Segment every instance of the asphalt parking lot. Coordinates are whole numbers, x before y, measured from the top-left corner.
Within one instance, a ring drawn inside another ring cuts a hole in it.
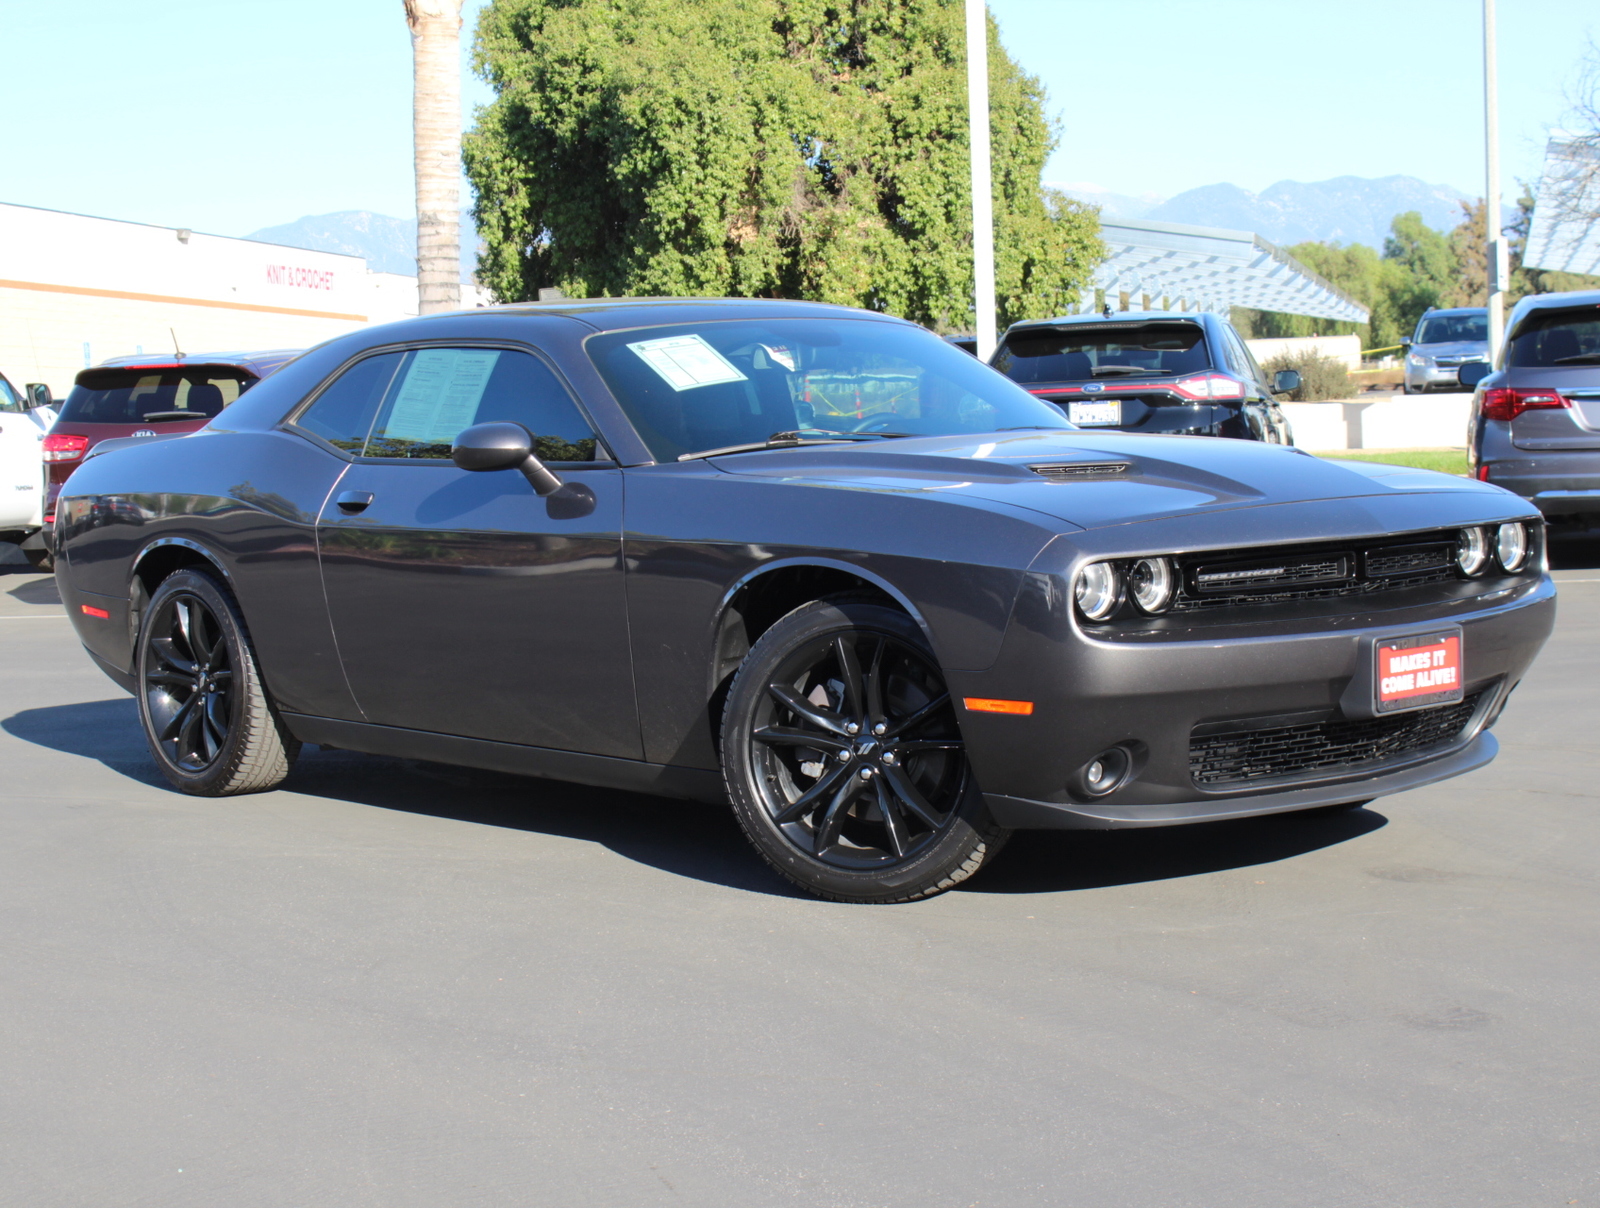
[[[1105,835],[1024,834],[971,886],[914,907],[851,907],[798,897],[765,870],[720,810],[398,760],[309,751],[283,791],[217,802],[172,793],[146,760],[132,703],[81,654],[48,578],[0,565],[0,1204],[202,1206],[839,1206],[1600,1205],[1600,694],[1600,540],[1563,545],[1558,632],[1497,727],[1504,751],[1490,769],[1353,812]]]

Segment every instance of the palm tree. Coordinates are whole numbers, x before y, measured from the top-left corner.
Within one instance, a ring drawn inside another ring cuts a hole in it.
[[[414,85],[414,148],[418,228],[417,251],[420,314],[452,309],[460,306],[459,181],[461,169],[460,71],[459,52],[462,0],[403,0],[413,45]]]

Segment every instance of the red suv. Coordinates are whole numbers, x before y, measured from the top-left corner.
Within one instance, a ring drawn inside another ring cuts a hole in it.
[[[46,532],[53,523],[55,504],[62,485],[93,446],[110,438],[182,434],[197,430],[257,382],[300,354],[298,349],[265,352],[201,354],[183,356],[115,358],[78,374],[73,388],[42,447],[48,471],[48,492],[45,504]]]

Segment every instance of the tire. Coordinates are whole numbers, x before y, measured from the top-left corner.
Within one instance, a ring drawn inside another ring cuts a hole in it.
[[[182,792],[203,796],[226,796],[272,790],[286,777],[302,745],[285,730],[267,696],[243,619],[231,593],[205,572],[181,569],[162,581],[145,609],[136,648],[136,693],[142,727],[150,752],[166,778]]]
[[[54,561],[51,552],[47,549],[26,548],[22,551],[27,560],[34,569],[46,572],[52,571],[54,567]]]
[[[999,850],[1011,833],[992,820],[970,768],[941,670],[918,627],[902,612],[874,601],[845,598],[808,603],[779,620],[754,644],[730,687],[722,723],[722,766],[730,800],[745,834],[768,863],[792,882],[821,897],[856,903],[904,903],[942,893],[970,877]]]

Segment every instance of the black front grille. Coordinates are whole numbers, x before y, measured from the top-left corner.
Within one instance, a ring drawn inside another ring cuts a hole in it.
[[[1418,573],[1449,568],[1456,558],[1456,548],[1452,545],[1441,543],[1430,543],[1368,553],[1365,561],[1367,576],[1372,577],[1385,577]]]
[[[1194,582],[1197,592],[1209,594],[1264,588],[1276,589],[1306,584],[1334,582],[1350,578],[1352,574],[1352,560],[1348,555],[1336,554],[1324,556],[1305,556],[1294,558],[1280,558],[1257,562],[1233,562],[1217,565],[1201,565],[1195,568]]]
[[[1335,719],[1321,722],[1218,733],[1200,733],[1201,727],[1191,736],[1190,757],[1191,776],[1196,784],[1210,786],[1310,776],[1359,768],[1454,742],[1470,720],[1482,693],[1476,693],[1459,702],[1403,714],[1356,721]]]

